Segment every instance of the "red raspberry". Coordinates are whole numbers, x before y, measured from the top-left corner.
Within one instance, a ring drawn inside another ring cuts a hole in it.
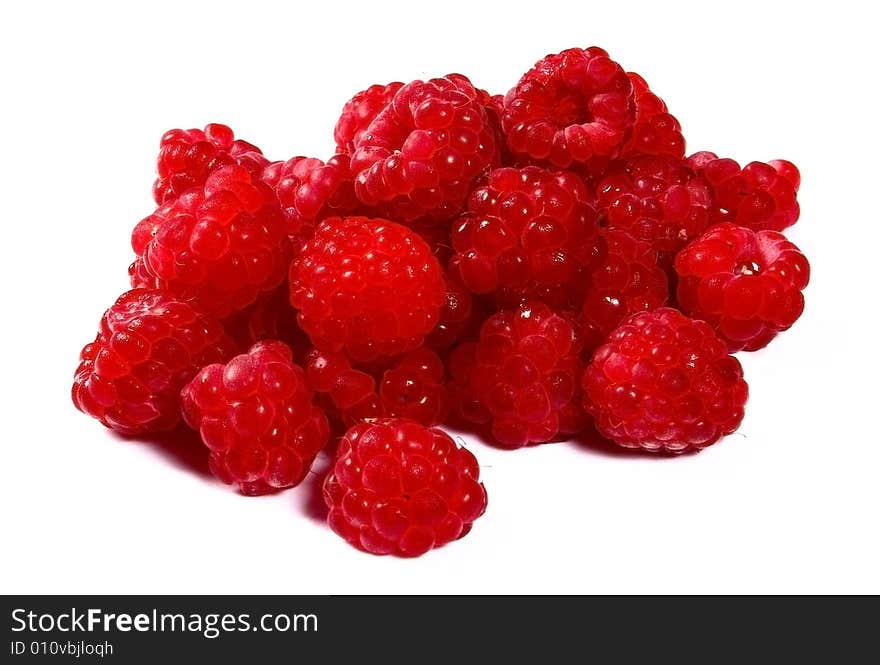
[[[477,92],[466,78],[459,74],[443,78],[412,82],[399,89],[391,102],[379,112],[357,142],[351,160],[351,170],[355,177],[355,191],[362,204],[378,208],[392,218],[407,222],[427,217],[423,222],[448,220],[460,211],[473,179],[496,158],[497,151],[484,107],[479,101]]]
[[[677,294],[682,310],[694,317],[707,321],[727,343],[729,352],[743,350],[754,351],[767,345],[780,331],[788,329],[798,318],[804,309],[804,299],[801,291],[809,284],[810,268],[807,259],[794,244],[776,231],[756,231],[726,223],[712,228],[677,254],[674,267],[679,276]]]
[[[470,293],[455,274],[447,273],[445,283],[445,301],[441,308],[437,326],[426,338],[425,344],[434,350],[441,351],[447,350],[463,337],[477,328],[480,322],[481,312]]]
[[[325,163],[317,158],[295,157],[284,162],[272,162],[262,172],[262,180],[273,188],[287,220],[289,236],[298,234],[304,226],[312,226],[314,222],[330,216],[344,215],[355,211],[359,205],[354,193],[354,183],[349,170],[349,159],[343,155],[335,155]]]
[[[225,364],[212,364],[205,367],[180,393],[185,421],[200,433],[202,440],[210,450],[211,471],[225,483],[237,485],[241,493],[253,496],[297,485],[305,478],[315,458],[327,442],[328,426],[325,414],[315,406],[302,369],[293,363],[290,348],[277,340],[256,343],[247,353],[235,357]]]
[[[459,446],[442,430],[399,419],[389,419],[354,425],[341,440],[334,466],[324,483],[324,499],[329,509],[328,522],[332,530],[352,545],[372,554],[394,554],[402,556],[418,556],[466,535],[475,520],[483,514],[487,505],[486,491],[479,479],[479,465],[471,452]]]
[[[573,434],[585,424],[578,391],[583,364],[579,357],[581,346],[574,324],[570,319],[554,313],[541,302],[524,302],[515,310],[501,310],[484,323],[477,343],[465,343],[454,351],[451,361],[451,369],[458,394],[460,415],[471,422],[489,425],[493,439],[502,447],[513,448],[554,440],[560,434]]]
[[[543,288],[573,290],[584,281],[584,273],[595,259],[599,242],[596,215],[588,189],[581,178],[570,172],[555,172],[536,167],[496,169],[488,173],[469,196],[468,209],[453,225],[452,240],[459,273],[465,286],[473,293],[512,292],[511,301],[517,302],[524,293],[535,294]]]
[[[129,278],[129,282],[132,289],[142,288],[155,289],[159,289],[159,280],[149,273],[142,258],[138,257],[130,265],[128,270]]]
[[[134,289],[125,293],[104,313],[96,339],[82,349],[72,388],[72,400],[79,410],[99,420],[108,427],[126,435],[135,435],[172,429],[180,420],[179,394],[181,387],[205,364],[224,360],[235,352],[234,344],[217,321],[204,315],[189,304],[158,290]]]
[[[692,320],[673,308],[662,308],[647,312],[640,312],[629,318],[609,336],[607,343],[597,350],[584,374],[583,381],[586,408],[596,418],[596,426],[600,434],[624,447],[675,453],[704,448],[736,430],[743,418],[748,389],[739,360],[727,354],[725,344],[705,322]]]
[[[635,107],[632,83],[624,70],[601,48],[591,47],[587,49],[573,48],[544,58],[534,65],[505,97],[503,124],[510,148],[515,152],[539,160],[545,160],[558,167],[566,167],[574,162],[586,163],[597,157],[616,156],[626,139],[635,121]]]
[[[354,367],[344,353],[313,348],[306,354],[304,365],[309,386],[321,396],[326,396],[325,409],[330,416],[341,422],[350,422],[345,413],[357,405],[365,403],[376,404],[376,381],[371,373]]]
[[[597,192],[600,221],[604,226],[626,230],[636,238],[650,242],[657,251],[667,255],[678,250],[700,234],[709,224],[712,199],[708,183],[680,160],[672,157],[645,155],[618,162],[612,165],[597,185]]]
[[[153,186],[154,199],[158,205],[169,202],[193,187],[203,187],[209,175],[221,167],[236,164],[245,168],[253,175],[258,175],[268,161],[257,147],[243,140],[235,140],[231,128],[221,124],[208,124],[204,130],[194,129],[172,129],[164,134],[160,143],[160,150],[157,162],[158,177]]]
[[[796,165],[784,160],[778,160],[767,163],[751,162],[741,169],[737,162],[731,159],[720,159],[712,152],[699,152],[688,158],[687,163],[704,176],[711,186],[714,198],[712,223],[728,222],[749,228],[755,231],[768,230],[781,231],[795,223],[799,217],[800,211],[797,199],[797,193],[800,183],[800,175]]]
[[[666,155],[680,159],[684,158],[686,144],[678,120],[670,114],[664,101],[651,91],[646,81],[638,74],[630,72],[627,74],[633,85],[636,113],[635,121],[631,135],[622,150],[622,156],[629,157],[639,154]]]
[[[400,82],[393,82],[386,85],[379,84],[373,85],[355,95],[345,104],[334,130],[334,137],[337,147],[337,152],[345,154],[352,154],[369,126],[378,114],[390,104],[395,95],[404,84]]]
[[[393,356],[418,347],[437,322],[444,299],[444,286],[442,270],[427,244],[411,229],[385,220],[360,217],[329,218],[319,224],[313,238],[306,242],[299,257],[290,265],[291,302],[299,311],[299,323],[317,347],[328,350],[345,350],[354,360],[364,362],[383,356]]]
[[[604,244],[603,260],[591,273],[590,285],[582,309],[582,328],[585,346],[592,350],[602,343],[610,332],[629,316],[637,312],[653,310],[664,305],[670,296],[667,274],[658,264],[657,253],[648,242],[636,239],[626,232],[618,229],[603,229],[600,234]]]
[[[157,278],[160,286],[183,298],[191,299],[206,311],[220,317],[239,311],[254,301],[259,293],[272,290],[282,282],[290,259],[290,250],[286,235],[284,219],[270,188],[239,166],[225,166],[211,174],[202,189],[191,189],[172,202],[162,206],[138,224],[132,234],[132,248],[141,258],[147,273]]]

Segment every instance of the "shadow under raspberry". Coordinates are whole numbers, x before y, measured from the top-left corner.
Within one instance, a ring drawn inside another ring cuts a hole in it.
[[[173,430],[134,437],[125,436],[114,432],[114,436],[119,439],[137,445],[144,445],[155,451],[162,458],[176,468],[182,469],[204,479],[213,479],[208,462],[208,452],[199,437],[198,433],[182,424]]]

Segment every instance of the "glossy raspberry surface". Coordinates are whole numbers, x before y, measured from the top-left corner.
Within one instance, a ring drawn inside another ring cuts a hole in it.
[[[235,313],[253,302],[261,292],[271,291],[283,281],[290,259],[290,250],[284,218],[273,193],[269,187],[240,166],[225,166],[209,175],[203,188],[191,189],[170,203],[161,206],[137,225],[132,234],[132,247],[141,260],[145,273],[155,278],[160,287],[183,298],[191,300],[207,312],[222,317]]]
[[[535,64],[505,96],[503,124],[511,150],[515,153],[548,162],[558,167],[566,167],[574,162],[585,163],[597,157],[612,157],[618,154],[635,120],[635,105],[632,82],[620,65],[609,58],[607,52],[597,46],[585,49],[573,48],[546,57]]]
[[[613,163],[598,183],[596,188],[600,221],[604,226],[625,230],[635,237],[648,242],[659,252],[668,254],[676,251],[698,236],[709,224],[713,200],[708,183],[681,160],[673,157],[644,155]]]
[[[467,421],[487,426],[492,439],[501,447],[514,448],[556,440],[562,435],[576,432],[585,424],[579,391],[579,382],[583,366],[580,356],[581,346],[574,319],[556,314],[541,302],[527,301],[514,310],[500,310],[483,324],[477,343],[465,343],[456,348],[450,361],[454,384],[451,389],[455,394],[459,415]]]
[[[319,224],[313,238],[308,241],[290,268],[291,303],[298,311],[300,324],[318,348],[329,350],[345,350],[354,360],[367,361],[384,356],[392,356],[417,348],[437,324],[445,292],[442,270],[427,244],[411,229],[386,220],[360,217],[329,218]]]
[[[172,129],[165,133],[161,140],[157,164],[158,176],[153,186],[154,200],[160,205],[174,199],[192,187],[203,187],[209,175],[221,167],[236,164],[246,169],[256,176],[268,162],[258,147],[242,140],[236,140],[231,129],[223,124],[209,124],[203,129]]]
[[[375,84],[356,94],[345,104],[334,129],[334,137],[337,147],[337,152],[349,155],[353,153],[357,145],[374,119],[385,107],[389,105],[397,92],[404,84],[400,82],[393,82],[385,85]]]
[[[422,223],[447,220],[460,211],[474,178],[490,164],[497,154],[492,130],[488,125],[486,111],[469,81],[460,74],[442,78],[412,82],[399,89],[391,102],[380,111],[354,145],[350,168],[355,178],[355,192],[361,202],[396,220],[407,222],[418,220]]]
[[[218,322],[187,303],[158,290],[134,289],[123,294],[103,315],[95,341],[85,346],[82,350],[72,389],[72,399],[77,409],[99,420],[108,427],[126,435],[136,435],[172,429],[180,420],[178,397],[181,387],[205,364],[224,360],[234,354],[235,346]]]
[[[256,495],[295,486],[304,479],[317,455],[327,442],[328,428],[326,415],[314,405],[312,392],[307,386],[303,370],[293,362],[289,347],[277,340],[256,343],[247,353],[236,356],[225,364],[210,364],[203,368],[181,391],[182,410],[187,423],[198,432],[210,452],[210,469],[223,482],[235,485],[244,495]]]
[[[755,231],[723,222],[712,228],[678,254],[675,261],[675,269],[679,277],[677,295],[682,310],[692,316],[709,322],[726,342],[731,352],[745,349],[751,351],[764,347],[781,331],[788,329],[800,316],[804,307],[803,290],[809,282],[810,267],[806,258],[794,244],[776,231]]]
[[[727,353],[726,345],[705,322],[693,320],[670,307],[635,314],[613,331],[604,345],[597,350],[584,373],[583,382],[586,409],[593,415],[600,434],[624,447],[677,453],[704,448],[736,430],[743,418],[748,389],[739,361]]]
[[[749,228],[755,231],[766,230],[782,231],[795,223],[799,217],[800,209],[797,200],[797,193],[800,183],[800,173],[793,163],[783,160],[777,160],[766,163],[754,161],[742,168],[734,159],[718,158],[716,154],[709,152],[699,152],[688,158],[687,163],[704,176],[712,188],[714,203],[712,210],[713,223],[728,222]]]
[[[684,159],[686,144],[679,121],[669,112],[665,102],[651,90],[643,77],[633,72],[628,72],[628,76],[632,82],[636,109],[635,121],[630,135],[622,149],[621,157],[631,157],[639,154],[666,155],[680,159]]]
[[[593,200],[586,185],[580,177],[568,171],[551,171],[536,167],[495,169],[487,174],[469,196],[467,211],[453,223],[452,242],[459,274],[463,283],[471,292],[481,294],[505,291],[515,303],[525,294],[537,294],[544,290],[578,291],[590,266],[596,259],[599,249],[598,228]]]
[[[669,296],[668,276],[658,263],[658,255],[650,243],[632,237],[628,232],[618,229],[602,229],[600,235],[603,243],[602,260],[591,272],[588,290],[582,307],[581,320],[585,346],[590,349],[597,348],[621,321],[634,313],[658,308],[666,304]]]
[[[487,494],[479,478],[479,468],[476,458],[467,449],[460,447],[442,430],[399,419],[389,419],[354,425],[341,440],[334,465],[324,484],[324,499],[329,509],[328,522],[332,530],[352,545],[372,554],[391,554],[410,557],[418,556],[467,535],[474,521],[484,513],[487,505]]]

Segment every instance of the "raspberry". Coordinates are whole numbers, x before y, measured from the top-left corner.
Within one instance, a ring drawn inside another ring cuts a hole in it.
[[[451,369],[460,400],[458,409],[465,420],[489,426],[492,438],[502,447],[513,448],[554,440],[558,435],[575,433],[585,424],[578,391],[583,364],[579,357],[581,346],[574,324],[570,319],[557,314],[540,302],[524,302],[515,310],[503,310],[496,313],[483,324],[478,343],[465,343],[455,350],[451,359]]]
[[[345,104],[334,130],[334,136],[337,146],[337,152],[350,155],[355,151],[357,145],[376,116],[386,107],[390,104],[395,95],[404,84],[400,82],[393,82],[386,85],[376,84],[358,93]]]
[[[605,249],[602,262],[592,271],[589,288],[583,304],[581,321],[585,347],[593,349],[600,345],[611,331],[619,325],[622,320],[639,311],[648,311],[663,306],[668,301],[669,289],[666,272],[659,266],[657,254],[650,243],[634,238],[626,232],[618,229],[602,229],[601,234]]]
[[[755,231],[725,223],[712,228],[677,254],[674,267],[679,276],[677,295],[681,309],[693,317],[706,320],[727,343],[731,353],[742,349],[753,351],[766,346],[780,331],[788,329],[803,312],[804,300],[801,292],[808,284],[810,272],[809,262],[796,246],[776,231]]]
[[[202,440],[210,450],[210,466],[213,473],[225,483],[236,485],[241,493],[253,496],[297,485],[305,478],[316,456],[327,442],[328,426],[325,414],[315,406],[302,369],[293,363],[290,348],[277,340],[256,343],[247,353],[235,357],[225,364],[212,364],[203,368],[180,393],[185,421],[200,433]]]
[[[600,223],[611,228],[623,229],[638,239],[649,241],[658,252],[667,255],[675,252],[700,234],[709,225],[712,200],[708,184],[681,160],[672,157],[645,155],[614,163],[599,182],[597,188]]]
[[[692,320],[672,308],[661,308],[648,312],[640,312],[629,318],[609,336],[607,343],[598,349],[584,373],[583,382],[586,409],[594,416],[599,433],[624,447],[675,453],[704,448],[736,430],[743,418],[748,389],[739,360],[727,354],[725,344],[705,322]]]
[[[205,364],[224,360],[235,352],[234,344],[217,321],[201,313],[189,304],[158,290],[136,289],[126,292],[104,313],[96,339],[82,349],[72,388],[72,400],[79,410],[99,420],[106,426],[128,436],[168,430],[177,426],[180,418],[179,395],[181,387]]]
[[[169,202],[193,187],[203,187],[209,175],[221,167],[236,164],[245,168],[253,175],[258,175],[268,161],[257,147],[243,140],[235,140],[231,128],[221,124],[208,124],[204,130],[194,129],[187,130],[173,129],[164,134],[160,143],[160,150],[157,162],[158,177],[153,186],[154,199],[158,205]]]
[[[207,312],[220,317],[239,311],[255,300],[259,293],[272,290],[282,282],[289,262],[290,250],[285,231],[284,219],[270,188],[239,166],[225,166],[208,176],[203,189],[191,189],[172,202],[162,206],[138,224],[132,234],[132,247],[143,262],[146,273],[156,278],[160,286],[183,298],[191,299]]]
[[[418,347],[437,322],[444,299],[444,283],[441,269],[426,243],[411,229],[385,220],[360,217],[329,218],[319,224],[313,238],[305,243],[300,255],[292,264],[290,274],[291,302],[299,311],[299,322],[316,346],[326,350],[344,350],[356,361],[365,362],[384,356],[393,356]]]
[[[536,167],[496,169],[488,173],[469,196],[468,209],[453,225],[452,241],[459,272],[464,285],[473,293],[489,293],[501,290],[513,293],[510,301],[517,302],[523,293],[535,294],[544,288],[567,290],[574,289],[584,281],[584,273],[596,257],[599,242],[596,215],[587,187],[581,178],[570,172],[555,172]]]
[[[486,491],[479,479],[479,466],[473,454],[458,445],[442,430],[399,419],[388,419],[370,423],[361,423],[352,427],[341,440],[334,466],[324,483],[324,500],[329,509],[328,522],[332,530],[352,545],[372,554],[392,554],[413,557],[462,537],[470,531],[473,522],[484,513],[487,503]]]
[[[737,162],[731,159],[720,159],[712,152],[699,152],[688,158],[687,163],[704,176],[711,186],[714,197],[712,212],[712,223],[728,222],[749,228],[755,231],[768,230],[781,231],[795,223],[800,215],[797,193],[800,183],[800,175],[796,166],[790,162],[777,160],[768,163],[752,162],[741,168]]]
[[[651,91],[646,81],[637,73],[627,72],[628,76],[632,82],[636,109],[635,121],[631,135],[624,146],[622,152],[622,157],[630,157],[639,154],[666,155],[679,159],[684,159],[686,144],[678,120],[670,114],[664,101]]]
[[[463,286],[460,279],[455,274],[447,273],[445,283],[445,301],[441,308],[436,328],[426,338],[425,344],[432,349],[440,351],[448,350],[458,341],[478,326],[480,319],[479,307],[475,302],[469,291]]]
[[[412,82],[399,89],[391,102],[380,111],[355,144],[351,160],[351,170],[355,177],[355,191],[361,203],[378,209],[391,218],[409,222],[426,217],[422,222],[447,220],[459,212],[474,178],[496,158],[497,151],[484,107],[479,101],[477,92],[466,78],[459,74],[443,78]]]
[[[566,167],[574,162],[586,163],[597,157],[615,156],[619,152],[633,125],[635,118],[635,107],[632,82],[620,65],[609,58],[607,52],[597,46],[585,49],[573,48],[544,58],[534,65],[505,97],[503,124],[511,151],[539,160],[545,160],[558,167]]]
[[[296,235],[305,226],[311,226],[315,222],[327,217],[347,214],[355,211],[359,204],[354,193],[354,183],[349,171],[349,159],[343,155],[335,155],[326,163],[316,158],[296,157],[284,162],[273,162],[264,169],[261,177],[275,192],[287,220],[289,235]]]
[[[128,270],[129,278],[129,282],[132,289],[142,288],[155,289],[159,288],[159,281],[149,273],[142,258],[138,257],[130,265]]]

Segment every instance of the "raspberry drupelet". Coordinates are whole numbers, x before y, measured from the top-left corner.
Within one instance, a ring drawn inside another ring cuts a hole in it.
[[[299,324],[319,349],[347,352],[355,361],[366,362],[382,357],[394,356],[419,347],[437,323],[445,292],[442,270],[427,244],[411,229],[386,220],[361,217],[328,218],[319,224],[313,237],[305,243],[298,257],[292,262],[290,272],[291,302],[298,311]]]
[[[204,186],[209,175],[221,167],[236,164],[245,168],[253,175],[258,175],[268,161],[257,147],[243,140],[236,140],[231,129],[223,124],[209,124],[203,129],[172,129],[165,133],[161,140],[157,164],[158,176],[153,186],[154,199],[158,205],[169,202],[191,188]]]
[[[527,301],[514,310],[500,310],[483,324],[477,343],[465,343],[456,348],[450,360],[458,415],[468,421],[487,426],[493,440],[502,447],[513,448],[556,440],[560,435],[577,433],[585,424],[578,385],[584,365],[580,359],[581,344],[573,318],[561,316],[539,302]]]
[[[739,361],[727,353],[726,345],[705,322],[693,320],[671,307],[635,314],[613,331],[605,344],[596,351],[583,376],[585,407],[594,416],[596,427],[600,434],[624,447],[673,453],[702,449],[736,430],[743,418],[748,389]]]
[[[609,58],[607,52],[597,46],[585,49],[574,48],[547,56],[535,64],[505,96],[503,123],[510,149],[515,153],[559,167],[567,167],[573,163],[585,164],[596,158],[614,157],[618,154],[632,129],[636,111],[632,82],[620,65]]]
[[[447,77],[409,83],[398,90],[391,101],[376,116],[354,145],[351,160],[351,171],[355,178],[355,193],[362,203],[393,219],[408,223],[418,220],[420,224],[445,222],[459,212],[473,181],[497,157],[497,149],[485,109],[475,89],[463,75],[451,75]]]
[[[135,288],[125,293],[104,313],[96,339],[82,349],[72,388],[73,402],[79,410],[101,421],[104,425],[125,435],[135,435],[169,430],[178,424],[180,418],[179,393],[182,386],[206,364],[223,361],[235,353],[236,347],[218,322],[200,312],[190,304],[161,291]]]
[[[730,352],[742,350],[753,351],[764,347],[781,331],[788,329],[800,316],[804,307],[803,290],[809,282],[810,267],[806,258],[794,244],[776,231],[755,231],[724,222],[712,228],[677,254],[674,267],[679,277],[677,292],[678,302],[684,312],[711,324],[722,339],[726,341]]]
[[[709,225],[712,200],[709,184],[681,160],[664,155],[643,155],[613,163],[599,181],[596,188],[600,223],[604,226],[625,230],[638,239],[650,242],[663,259],[671,259],[671,255],[700,234]]]
[[[666,155],[679,159],[684,159],[686,144],[679,121],[669,113],[665,102],[651,90],[644,78],[634,72],[627,72],[633,86],[636,111],[635,120],[631,134],[622,149],[621,157],[631,157],[639,154]]]
[[[658,255],[650,243],[634,238],[627,232],[617,229],[602,229],[600,235],[604,245],[603,258],[590,274],[589,286],[583,304],[581,318],[584,344],[587,349],[596,349],[622,320],[639,311],[648,311],[663,306],[669,298],[669,287],[666,272],[658,265]]]
[[[190,299],[205,311],[219,317],[224,317],[239,311],[254,301],[260,293],[272,290],[283,282],[290,259],[290,245],[286,234],[284,218],[273,193],[267,185],[240,166],[225,166],[209,175],[203,187],[191,189],[170,203],[165,204],[137,225],[132,234],[132,247],[142,262],[142,270],[156,279],[159,286],[182,298]]]
[[[329,509],[328,522],[333,531],[355,547],[373,554],[415,557],[462,537],[469,532],[474,521],[484,513],[487,505],[486,491],[479,479],[479,465],[471,452],[457,445],[444,431],[401,419],[384,419],[371,423],[361,423],[352,427],[341,440],[334,465],[324,484],[324,500]]]
[[[225,329],[236,342],[240,349],[248,349],[256,343],[265,340],[275,340],[283,342],[292,349],[295,362],[301,363],[306,353],[311,347],[310,340],[298,325],[296,312],[289,304],[289,286],[285,280],[283,284],[272,291],[260,295],[255,302],[239,312],[221,321]]]
[[[338,153],[350,155],[355,151],[357,145],[376,116],[390,104],[395,95],[404,84],[400,82],[393,82],[385,85],[375,84],[358,93],[346,102],[334,129],[334,137]]]
[[[720,158],[712,152],[698,152],[688,158],[687,163],[707,180],[711,187],[714,199],[712,223],[728,222],[749,228],[755,231],[767,230],[782,231],[791,226],[798,220],[800,212],[797,195],[800,183],[800,175],[796,165],[784,160],[775,160],[768,163],[754,161],[741,168],[734,159]]]
[[[198,432],[210,452],[210,467],[215,476],[227,484],[233,484],[245,495],[257,495],[295,486],[305,478],[315,458],[327,442],[328,426],[326,415],[313,403],[313,393],[307,386],[303,370],[293,362],[290,349],[280,341],[264,341],[256,344],[246,353],[235,357],[225,364],[211,364],[205,367],[181,391],[182,410],[187,423]]]
[[[445,301],[441,308],[437,326],[428,336],[425,342],[426,346],[439,352],[445,352],[466,335],[477,330],[482,320],[483,315],[480,304],[475,301],[472,295],[462,283],[456,271],[449,270],[445,275]]]
[[[567,171],[551,171],[537,167],[495,169],[480,181],[469,197],[467,211],[453,223],[452,241],[458,273],[463,283],[471,292],[479,294],[501,292],[502,299],[515,303],[525,294],[537,295],[544,289],[578,292],[592,263],[596,261],[599,250],[598,228],[593,200],[585,183],[579,176]]]

